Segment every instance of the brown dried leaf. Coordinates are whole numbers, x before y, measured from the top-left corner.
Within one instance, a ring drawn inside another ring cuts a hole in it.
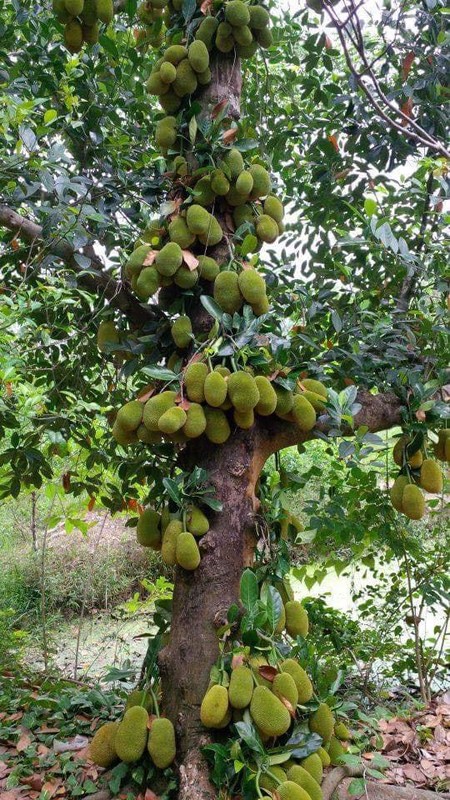
[[[413,764],[405,764],[402,768],[404,776],[408,779],[418,784],[426,784],[427,781],[425,776],[419,768]]]
[[[149,250],[149,251],[146,256],[143,263],[143,266],[149,266],[153,264],[155,260],[157,253],[157,251],[153,250]]]
[[[25,751],[30,745],[32,740],[29,731],[23,728],[19,740],[15,746],[18,753]]]
[[[237,653],[232,656],[232,660],[231,665],[232,670],[236,669],[239,666],[243,665],[245,661],[245,658],[243,653]]]
[[[282,704],[286,707],[290,714],[292,718],[294,718],[296,714],[296,710],[293,706],[288,699],[283,696],[279,697],[279,698]]]
[[[406,81],[410,71],[412,65],[415,58],[414,52],[410,51],[403,60],[401,74],[402,78],[402,82]]]
[[[327,140],[329,141],[336,152],[339,152],[339,146],[337,138],[334,134],[331,134],[327,136]]]
[[[206,15],[208,12],[212,4],[212,0],[203,0],[203,1],[200,7],[202,14]]]
[[[224,98],[223,100],[222,100],[214,106],[211,112],[211,116],[214,120],[228,104],[228,100]]]
[[[142,388],[138,394],[136,399],[137,399],[144,403],[154,394],[155,390],[155,386],[152,384],[148,384]]]
[[[187,250],[182,250],[183,258],[184,261],[188,267],[190,271],[194,270],[199,266],[199,261],[195,255],[191,251]]]
[[[277,669],[269,665],[264,665],[260,667],[259,666],[258,671],[259,675],[266,680],[272,682],[278,673]]]
[[[187,411],[190,407],[191,403],[189,401],[186,397],[182,397],[184,398],[180,401],[179,406],[180,407],[185,411]]]
[[[228,130],[224,132],[222,137],[225,144],[226,143],[227,144],[232,142],[236,139],[237,135],[238,132],[236,128],[232,129],[228,129]]]

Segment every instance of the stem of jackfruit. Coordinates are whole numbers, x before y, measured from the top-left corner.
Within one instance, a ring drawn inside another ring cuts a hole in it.
[[[152,699],[154,707],[155,712],[158,719],[160,716],[159,707],[157,699],[155,693],[151,687],[149,687],[149,689]]]

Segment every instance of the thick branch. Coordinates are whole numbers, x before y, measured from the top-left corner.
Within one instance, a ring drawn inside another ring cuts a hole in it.
[[[77,274],[80,285],[89,291],[96,294],[100,293],[113,307],[118,309],[134,323],[139,324],[159,317],[159,309],[141,304],[133,295],[123,283],[119,283],[104,271],[104,266],[101,260],[95,253],[92,246],[88,245],[81,253],[90,259],[90,269],[96,272],[87,272],[76,261],[76,252],[70,243],[63,238],[50,241],[44,239],[42,227],[17,213],[5,205],[0,205],[0,226],[8,229],[13,232],[15,236],[24,240],[32,245],[43,244],[48,252],[60,259],[73,271]]]

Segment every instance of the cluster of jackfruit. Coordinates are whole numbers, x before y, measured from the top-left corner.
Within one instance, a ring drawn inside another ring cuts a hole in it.
[[[206,16],[199,25],[195,35],[197,40],[202,41],[210,52],[214,47],[221,53],[227,54],[234,51],[239,58],[251,58],[256,52],[259,47],[266,49],[272,45],[273,39],[270,27],[270,15],[266,8],[257,4],[250,5],[239,0],[229,0],[224,5],[224,12],[218,16]]]
[[[165,769],[172,764],[176,756],[175,732],[173,725],[169,719],[151,715],[152,705],[145,700],[145,693],[135,692],[133,699],[129,698],[123,719],[103,724],[96,732],[89,746],[89,756],[94,763],[103,768],[109,768],[119,761],[129,764],[139,761],[143,755],[147,751],[154,765],[159,769]]]
[[[160,513],[151,508],[147,508],[139,518],[137,528],[137,541],[143,546],[161,552],[162,558],[166,564],[173,566],[177,564],[188,571],[194,571],[198,566],[201,559],[199,548],[196,540],[206,534],[209,529],[209,522],[207,517],[199,507],[191,504],[182,520],[178,516],[172,515],[165,509]]]
[[[157,95],[162,108],[169,114],[173,114],[179,110],[185,98],[193,94],[199,86],[205,86],[211,82],[211,72],[209,68],[209,52],[203,41],[195,40],[187,47],[180,44],[172,44],[165,50],[164,54],[154,65],[147,83],[147,91],[151,94]]]
[[[425,501],[422,489],[429,493],[441,493],[443,486],[443,477],[441,469],[437,462],[430,458],[424,458],[421,448],[409,456],[408,447],[410,440],[408,436],[402,436],[397,442],[393,450],[394,461],[401,469],[390,490],[390,498],[394,508],[412,520],[420,520],[425,514]],[[445,438],[443,436],[435,449]]]
[[[170,25],[170,14],[167,8],[167,0],[145,0],[139,4],[136,12],[139,21],[144,27],[138,28],[135,32],[136,48],[145,52],[150,47],[159,48],[163,42],[165,37],[166,25]]]
[[[215,279],[213,290],[214,298],[223,311],[232,315],[236,312],[239,312],[245,303],[251,306],[256,317],[269,312],[269,302],[266,291],[266,281],[255,268],[241,270],[239,274],[231,270],[226,270],[219,273]]]
[[[107,25],[112,21],[114,14],[113,0],[53,0],[53,10],[58,21],[65,25],[64,32],[64,44],[71,53],[76,53],[80,51],[84,43],[91,44],[97,43],[99,36],[99,21]]]

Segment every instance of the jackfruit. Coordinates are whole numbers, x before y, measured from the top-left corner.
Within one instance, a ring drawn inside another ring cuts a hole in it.
[[[199,179],[195,185],[193,197],[195,203],[203,207],[210,205],[215,201],[215,195],[211,187],[211,177],[208,175]]]
[[[172,168],[174,172],[178,175],[183,177],[187,175],[189,171],[188,165],[186,159],[181,155],[177,155],[173,161]],[[195,236],[192,240],[193,241],[195,240]],[[176,238],[171,240],[176,241]],[[169,227],[170,230],[170,224]],[[180,244],[180,242],[177,243]]]
[[[266,49],[270,47],[273,43],[273,38],[271,30],[268,28],[263,28],[263,29],[255,31],[255,37],[258,43],[262,48]]]
[[[403,466],[403,459],[407,457],[406,451],[405,449],[410,441],[407,436],[401,436],[394,446],[393,453],[394,462],[399,466]],[[413,468],[418,468],[422,465],[423,459],[422,452],[419,450],[408,458],[407,459],[407,463]]]
[[[266,658],[262,655],[255,655],[250,657],[248,661],[249,665],[252,670],[256,683],[261,686],[265,686],[271,690],[272,683],[264,678],[259,672],[259,668],[268,665]]]
[[[425,512],[425,501],[422,493],[418,486],[409,483],[403,490],[402,501],[402,511],[409,519],[418,520],[422,518]]]
[[[233,220],[237,229],[242,225],[247,222],[251,223],[253,220],[253,211],[250,205],[243,204],[236,207],[233,212]]]
[[[114,16],[114,9],[113,0],[96,0],[97,16],[100,21],[108,25],[112,20]]]
[[[182,265],[175,274],[174,279],[174,283],[178,286],[183,289],[190,289],[195,286],[199,279],[199,274],[196,268],[192,270],[186,266]]]
[[[172,63],[174,65],[178,65],[183,59],[187,58],[188,54],[187,48],[181,45],[171,45],[164,53],[164,61]]]
[[[277,223],[269,216],[265,214],[261,214],[256,221],[256,232],[258,237],[262,242],[269,243],[273,243],[278,238],[279,232]]]
[[[212,50],[214,37],[219,23],[217,18],[213,16],[207,16],[201,23],[198,28],[195,35],[196,40],[202,41],[206,46],[208,50]]]
[[[222,53],[228,53],[232,51],[235,43],[232,34],[232,28],[226,23],[220,23],[218,27],[216,35],[215,44],[217,50]],[[230,33],[228,35],[225,31],[229,29]]]
[[[264,202],[264,213],[272,218],[277,224],[282,222],[284,214],[284,210],[283,205],[279,199],[273,195],[269,195]]]
[[[243,413],[253,410],[259,401],[260,396],[256,382],[252,375],[244,371],[239,371],[230,375],[228,379],[228,395],[234,407],[238,412]]]
[[[402,502],[403,492],[405,488],[409,483],[408,477],[404,475],[401,475],[396,478],[393,485],[390,490],[390,499],[393,506],[397,511],[402,512]]]
[[[235,180],[245,168],[244,163],[243,157],[240,151],[236,148],[232,148],[224,155],[223,160],[228,168],[230,175]]]
[[[233,413],[233,416],[235,424],[242,429],[247,430],[253,426],[255,421],[254,414],[253,410],[249,410],[244,412],[240,412],[235,409]]]
[[[72,15],[68,12],[65,5],[64,0],[52,0],[52,9],[58,21],[63,24],[67,23],[71,19]],[[95,17],[96,20],[96,14]]]
[[[258,43],[255,39],[250,45],[237,45],[236,50],[237,56],[244,59],[252,58],[255,54],[258,48]]]
[[[231,371],[226,367],[222,365],[218,365],[214,367],[214,371],[218,372],[224,377],[228,377],[231,373]]]
[[[194,40],[188,48],[188,58],[191,68],[197,73],[203,73],[209,66],[209,53],[205,43],[200,40]]]
[[[198,238],[201,243],[208,247],[212,247],[218,244],[222,240],[223,236],[223,231],[219,223],[213,215],[209,215],[209,223],[207,231],[205,234],[199,234]]]
[[[78,16],[82,13],[84,5],[84,0],[64,0],[65,7],[67,12],[72,16]]]
[[[175,80],[171,85],[171,87],[177,96],[181,98],[187,95],[193,94],[197,88],[197,78],[195,73],[190,64],[188,58],[179,63],[176,69],[176,76]]]
[[[247,197],[251,194],[253,187],[253,177],[249,171],[243,170],[239,175],[236,181],[235,188],[238,193]]]
[[[241,665],[232,670],[228,691],[229,695],[229,701],[231,706],[236,709],[244,709],[249,705],[252,698],[254,683],[252,670],[244,665]]]
[[[147,744],[148,732],[148,724],[149,718],[147,710],[141,706],[133,706],[126,711],[123,718],[119,724],[116,733],[114,745],[118,756],[120,760],[126,763],[132,763],[140,759],[143,754]]]
[[[149,431],[159,432],[158,421],[162,414],[175,404],[176,392],[172,391],[165,391],[149,398],[144,407],[143,418],[143,423]]]
[[[205,381],[209,371],[207,365],[203,362],[196,362],[189,365],[184,372],[184,382],[188,399],[196,403],[201,403],[205,401],[204,387]]]
[[[266,295],[266,283],[263,277],[254,269],[245,269],[238,275],[238,283],[240,291],[246,302],[250,304],[259,303]]]
[[[281,607],[280,615],[277,624],[275,628],[275,633],[280,634],[284,630],[285,626],[286,619],[285,608],[283,604]]]
[[[219,273],[220,269],[218,264],[216,260],[208,256],[200,255],[198,258],[199,263],[198,267],[201,280],[212,281],[216,278]]]
[[[138,277],[136,283],[136,293],[140,299],[145,301],[155,294],[159,287],[159,274],[154,266],[143,268]]]
[[[340,741],[336,737],[332,736],[329,745],[328,752],[330,759],[331,764],[335,766],[340,765],[340,757],[346,753],[345,749],[342,745]]]
[[[309,773],[320,786],[323,776],[323,766],[322,761],[318,753],[312,753],[301,761],[301,765],[304,769],[308,771]]]
[[[234,272],[229,271],[219,272],[215,280],[213,292],[214,298],[224,312],[232,315],[240,310],[243,304],[243,298],[239,288],[239,284],[238,275]]]
[[[327,751],[322,747],[320,747],[317,752],[317,754],[319,757],[321,761],[323,767],[327,767],[329,766],[331,762],[330,757]]]
[[[177,139],[177,131],[174,117],[168,116],[159,121],[156,125],[155,132],[155,139],[158,146],[166,150],[174,145]],[[165,66],[173,66],[168,64]]]
[[[341,722],[337,722],[334,728],[334,734],[337,739],[341,740],[346,741],[351,739],[351,734],[348,728],[343,721],[339,721]]]
[[[149,94],[153,94],[161,97],[169,93],[170,85],[166,82],[162,80],[159,70],[151,73],[147,81],[146,86],[147,91]]]
[[[322,412],[326,409],[325,404],[324,398],[320,395],[314,392],[307,390],[300,392],[304,398],[310,402],[313,407],[315,411]]]
[[[116,420],[112,428],[112,434],[117,443],[125,447],[138,441],[138,438],[135,431],[130,431],[126,430],[120,426]]]
[[[94,736],[89,745],[89,758],[97,765],[104,768],[108,768],[113,765],[118,759],[114,743],[119,721],[105,723],[95,732]]]
[[[311,799],[312,800],[322,800],[322,792],[319,784],[314,779],[306,769],[298,765],[294,765],[288,770],[287,775],[288,781],[292,781],[305,790]]]
[[[176,346],[180,349],[186,349],[192,343],[192,327],[190,318],[184,315],[177,318],[173,324],[171,330],[171,334]]]
[[[144,262],[148,254],[152,248],[151,248],[150,244],[144,244],[137,247],[130,256],[125,267],[125,272],[128,278],[139,273],[140,269],[144,266]]]
[[[421,467],[420,474],[420,486],[426,491],[430,493],[438,493],[442,492],[443,484],[443,479],[442,472],[438,464],[431,459],[425,459]]]
[[[201,558],[199,549],[196,541],[194,537],[190,532],[184,531],[177,536],[176,543],[176,560],[179,566],[188,571],[193,571],[199,566]]]
[[[183,262],[183,256],[181,248],[176,242],[167,242],[157,254],[155,258],[156,267],[159,273],[169,277],[174,275]]]
[[[276,790],[280,783],[286,782],[287,778],[286,773],[279,765],[270,765],[267,772],[262,774],[259,783],[260,788],[272,792]]]
[[[272,692],[280,699],[285,698],[291,705],[295,709],[298,703],[298,691],[293,677],[287,672],[283,672],[277,675],[276,675],[272,684]]]
[[[113,321],[105,320],[100,323],[97,333],[97,345],[100,352],[107,353],[108,349],[107,345],[114,345],[120,343],[120,334]]]
[[[233,26],[240,27],[248,25],[250,21],[250,14],[248,6],[241,0],[229,0],[225,6],[225,18],[228,23]]]
[[[201,721],[204,726],[208,728],[214,728],[222,722],[228,710],[228,692],[226,687],[215,684],[206,693],[201,704],[200,715]]]
[[[205,433],[210,442],[217,444],[223,444],[229,437],[231,433],[230,427],[226,416],[223,411],[215,408],[205,407],[204,411],[206,419],[206,426]]]
[[[150,714],[152,710],[152,698],[150,693],[145,690],[134,689],[128,696],[126,701],[125,710],[135,706],[143,706]]]
[[[194,243],[196,236],[189,229],[184,218],[178,215],[169,225],[168,230],[171,241],[177,244],[182,249],[187,249]]]
[[[253,185],[252,196],[257,198],[266,196],[270,193],[272,184],[271,183],[270,175],[264,167],[258,164],[254,164],[250,166],[249,171],[253,179]]]
[[[270,16],[268,11],[263,6],[257,5],[249,6],[250,20],[250,25],[252,29],[260,30],[266,28],[269,24],[270,20]]]
[[[316,422],[316,413],[311,403],[306,398],[301,395],[294,395],[291,413],[296,424],[302,431],[307,432],[313,428]]]
[[[285,605],[286,619],[286,630],[291,637],[295,638],[299,635],[305,638],[308,633],[308,614],[299,601],[290,601]]]
[[[243,46],[248,46],[252,44],[254,38],[251,29],[247,25],[240,27],[233,27],[233,36],[236,43]]]
[[[117,418],[118,425],[126,431],[135,431],[141,423],[143,414],[143,404],[136,400],[134,401],[130,401],[120,408],[117,414]]]
[[[226,176],[222,170],[216,168],[211,174],[211,188],[214,193],[219,196],[226,196],[230,189],[230,184]]]
[[[183,526],[180,520],[171,520],[168,524],[164,532],[162,537],[161,556],[163,560],[167,565],[172,566],[176,565],[176,542],[178,537],[183,531]]]
[[[76,53],[81,50],[83,42],[83,36],[82,27],[79,21],[74,19],[66,23],[64,30],[64,42],[67,49],[72,53]]]
[[[269,310],[269,302],[266,296],[258,303],[252,304],[252,309],[255,316],[260,316],[266,314]]]
[[[171,765],[176,756],[175,732],[173,725],[169,719],[161,717],[153,720],[151,726],[148,739],[148,751],[151,758],[156,767],[160,769],[165,769]]]
[[[165,434],[172,434],[180,430],[185,424],[187,417],[186,413],[179,405],[174,407],[170,408],[162,414],[158,421],[158,427],[161,432]]]
[[[171,114],[176,113],[179,109],[182,103],[181,98],[176,95],[171,89],[164,94],[159,96],[159,101],[161,106],[166,113]]]
[[[330,708],[326,703],[321,703],[316,711],[309,717],[309,730],[318,734],[322,737],[324,743],[328,743],[333,735],[335,720]]]
[[[274,694],[266,686],[257,686],[254,690],[250,706],[250,713],[256,725],[267,735],[271,737],[281,736],[290,728],[291,718],[288,710]]]
[[[319,395],[326,400],[328,396],[328,391],[326,386],[322,382],[315,379],[305,378],[298,381],[305,390],[311,391]]]
[[[219,372],[213,371],[207,375],[204,384],[204,393],[206,402],[212,407],[216,407],[217,408],[221,406],[227,397],[227,383],[224,377]]]
[[[292,392],[287,389],[278,385],[274,384],[274,388],[277,396],[277,404],[275,412],[278,416],[283,417],[290,413],[292,409],[294,401],[294,396]]]
[[[196,506],[191,506],[188,510],[186,517],[186,529],[195,536],[200,537],[206,534],[209,529],[209,521],[205,514]]]
[[[159,72],[161,80],[165,83],[169,84],[174,82],[177,73],[176,68],[171,62],[165,61],[161,66]]]
[[[438,431],[438,442],[434,444],[434,453],[437,458],[442,461],[450,461],[450,446],[446,446],[447,441],[450,441],[450,428],[446,429],[442,429]],[[447,456],[446,449],[448,447],[449,447],[449,451]]]
[[[288,780],[278,786],[277,790],[280,800],[311,800],[307,792],[295,782]]]
[[[99,39],[99,28],[97,23],[92,24],[94,25],[89,26],[85,24],[82,25],[82,29],[83,41],[88,44],[92,45],[97,43]]]
[[[290,674],[296,684],[298,695],[298,703],[304,704],[310,701],[313,695],[313,689],[312,684],[306,672],[295,659],[290,658],[281,663],[280,668],[283,672]]]
[[[151,508],[147,508],[139,517],[137,527],[137,540],[142,546],[151,548],[155,550],[160,550],[161,544],[160,514]]]
[[[207,233],[210,226],[210,222],[211,216],[208,211],[198,204],[192,204],[188,209],[186,219],[189,230],[196,235],[203,234],[203,235]]]
[[[257,413],[263,416],[269,416],[274,412],[277,404],[277,395],[270,381],[264,376],[256,376],[255,381],[260,397],[255,409]]]

